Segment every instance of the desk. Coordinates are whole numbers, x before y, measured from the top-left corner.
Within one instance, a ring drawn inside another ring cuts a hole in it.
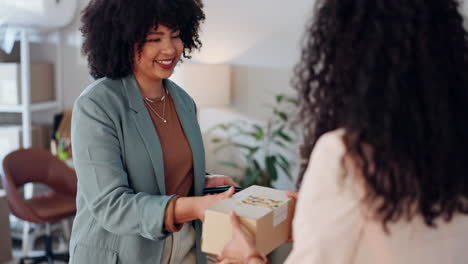
[[[0,189],[0,242],[1,240],[0,247],[0,264],[12,260],[12,250],[10,230],[9,215],[9,210],[7,202],[6,197],[5,191]]]

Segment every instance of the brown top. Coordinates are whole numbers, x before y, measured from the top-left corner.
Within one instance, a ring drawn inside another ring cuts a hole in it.
[[[158,99],[144,100],[145,104],[153,122],[161,144],[163,156],[165,177],[166,193],[168,195],[176,194],[180,196],[186,196],[190,193],[193,183],[193,163],[192,152],[190,146],[179,121],[173,100],[169,94],[166,94],[165,100]],[[174,206],[176,199],[172,199],[166,209],[166,230],[170,232],[178,231],[179,227],[174,225]],[[175,226],[176,230],[173,230]]]

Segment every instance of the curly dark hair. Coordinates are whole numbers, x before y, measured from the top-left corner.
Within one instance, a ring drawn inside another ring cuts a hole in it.
[[[319,137],[330,130],[345,128],[344,143],[350,156],[357,157],[366,182],[367,195],[364,201],[373,207],[386,230],[388,223],[403,219],[411,219],[416,215],[421,215],[428,226],[435,226],[435,220],[440,217],[449,222],[455,213],[468,214],[468,50],[467,33],[463,27],[463,19],[458,10],[458,2],[451,0],[324,0],[317,3],[314,16],[304,38],[301,63],[296,66],[294,84],[300,97],[300,113],[299,118],[305,127],[305,141],[301,148],[302,168],[298,183],[300,185],[309,156]],[[365,146],[371,146],[373,150],[371,158],[364,150]]]
[[[80,29],[84,38],[82,49],[83,54],[87,56],[90,73],[94,78],[107,77],[113,79],[124,77],[132,72],[135,48],[134,44],[138,43],[137,50],[140,54],[147,34],[150,29],[160,24],[179,31],[184,46],[183,57],[188,58],[193,49],[199,49],[202,45],[199,39],[199,28],[205,17],[201,0],[92,0],[83,11],[81,19],[82,25]]]

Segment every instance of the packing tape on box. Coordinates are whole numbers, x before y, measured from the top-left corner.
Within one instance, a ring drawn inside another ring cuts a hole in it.
[[[242,192],[234,195],[233,197],[241,203],[241,205],[255,206],[259,207],[266,208],[273,211],[273,227],[278,225],[287,219],[288,213],[288,201],[280,201],[268,198],[255,196],[251,194],[247,193],[242,193]]]

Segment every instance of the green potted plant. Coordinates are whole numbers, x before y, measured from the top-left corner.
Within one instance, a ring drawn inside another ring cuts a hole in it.
[[[213,135],[215,131],[220,131],[224,132],[225,137],[212,136],[211,141],[215,147],[213,150],[215,153],[226,149],[237,150],[241,157],[238,161],[226,160],[220,160],[219,164],[233,168],[241,172],[238,183],[244,188],[254,184],[271,187],[273,182],[278,179],[278,174],[282,172],[292,181],[290,155],[285,155],[290,150],[296,139],[296,133],[289,128],[290,119],[291,113],[296,110],[297,99],[283,94],[275,95],[275,104],[270,107],[272,111],[270,117],[265,123],[255,122],[250,122],[246,120],[238,120],[226,123],[217,124],[209,130],[209,134]]]

